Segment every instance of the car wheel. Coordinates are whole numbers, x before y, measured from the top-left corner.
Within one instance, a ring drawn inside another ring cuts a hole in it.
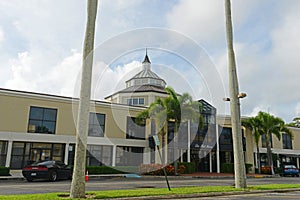
[[[53,182],[57,180],[57,175],[56,171],[50,171],[49,176],[49,180]]]
[[[32,182],[34,180],[31,178],[27,178],[25,179],[29,182]]]

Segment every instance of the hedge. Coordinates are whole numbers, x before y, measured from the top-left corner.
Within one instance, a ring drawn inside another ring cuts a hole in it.
[[[184,173],[186,174],[190,174],[195,173],[196,169],[196,166],[194,162],[180,162],[179,161],[178,166],[182,165],[186,168],[185,169]]]
[[[224,173],[234,173],[234,164],[232,163],[223,163],[221,167],[221,172]],[[252,166],[252,164],[246,163],[245,164],[246,173],[250,173],[249,172]]]
[[[0,166],[0,176],[10,176],[10,169],[7,167]]]

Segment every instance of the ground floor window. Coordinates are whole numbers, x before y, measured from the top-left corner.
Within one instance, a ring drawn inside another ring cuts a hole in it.
[[[143,162],[143,152],[144,148],[142,147],[131,147],[119,146],[117,147],[116,158],[116,165],[119,166],[138,166],[142,164]]]
[[[88,145],[87,148],[87,166],[100,166],[104,165],[111,166],[112,164],[112,146],[108,146],[92,145]]]
[[[86,156],[86,165],[89,166],[100,166],[104,165],[111,166],[112,164],[112,150],[113,150],[112,146],[103,145],[105,146],[97,145],[87,145]],[[68,154],[68,164],[70,165],[74,165],[75,148],[75,144],[71,144],[69,145]]]
[[[0,141],[0,166],[5,166],[6,160],[7,150],[7,146],[8,142],[4,141]]]
[[[20,169],[24,167],[24,166],[32,163],[35,162],[43,160],[51,160],[64,161],[65,144],[40,143],[35,143],[17,142],[13,142],[12,149],[10,168],[13,169]]]

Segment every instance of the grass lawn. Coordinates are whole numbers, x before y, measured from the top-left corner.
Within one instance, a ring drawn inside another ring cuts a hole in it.
[[[171,195],[182,194],[195,194],[199,193],[222,192],[234,192],[260,190],[288,189],[289,188],[300,188],[300,184],[267,184],[269,185],[264,185],[250,186],[246,189],[237,189],[231,186],[213,186],[193,187],[189,187],[173,188],[169,192],[167,188],[136,189],[132,190],[111,190],[103,191],[87,192],[90,199],[98,199],[113,198],[128,197],[151,196]],[[17,195],[0,195],[0,200],[41,200],[39,199],[48,200],[56,199],[60,200],[69,199],[69,194],[65,193],[49,193],[47,194],[39,194]]]

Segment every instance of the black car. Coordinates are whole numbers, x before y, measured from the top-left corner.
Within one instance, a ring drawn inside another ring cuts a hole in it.
[[[43,161],[34,163],[23,168],[22,173],[28,182],[34,181],[32,180],[36,179],[45,179],[51,181],[55,181],[59,179],[71,179],[72,177],[72,168],[60,161],[48,160],[47,161]]]

